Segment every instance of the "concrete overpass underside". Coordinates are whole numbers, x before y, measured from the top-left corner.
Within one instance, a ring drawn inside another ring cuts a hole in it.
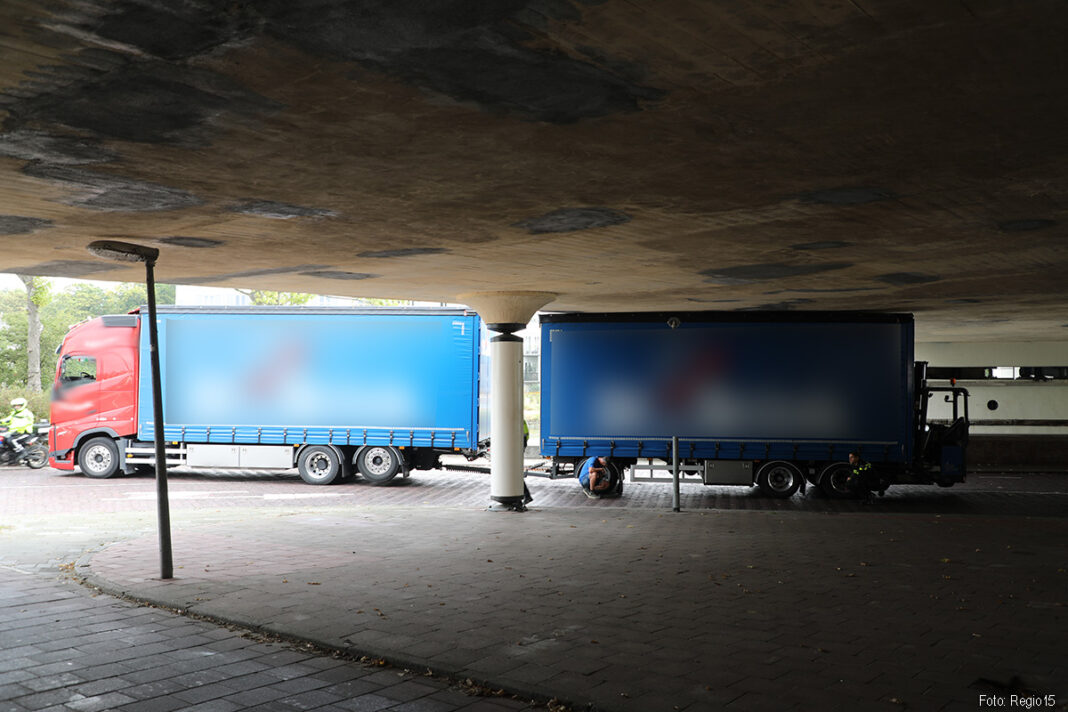
[[[1068,189],[1064,171],[1068,161],[1068,6],[1058,1],[802,0],[794,3],[594,0],[404,1],[6,0],[0,4],[0,231],[4,238],[2,271],[137,282],[140,266],[101,262],[84,250],[92,239],[118,239],[161,248],[157,278],[167,282],[450,301],[471,291],[530,290],[555,293],[549,309],[863,309],[916,312],[921,340],[1065,340],[1068,335]]]

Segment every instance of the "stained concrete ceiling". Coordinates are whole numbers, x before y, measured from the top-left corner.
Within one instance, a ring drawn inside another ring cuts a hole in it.
[[[474,290],[539,290],[560,295],[548,308],[585,310],[722,309],[863,309],[916,312],[922,339],[1068,339],[1068,91],[1068,5],[1062,1],[798,0],[794,2],[570,0],[0,0],[0,271],[134,281],[142,276],[137,266],[103,262],[85,252],[88,241],[106,238],[153,244],[162,250],[156,276],[164,282],[441,300]]]

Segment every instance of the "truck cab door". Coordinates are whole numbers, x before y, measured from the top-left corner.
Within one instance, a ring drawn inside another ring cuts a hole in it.
[[[52,446],[55,452],[63,452],[73,447],[75,437],[85,430],[95,426],[98,421],[100,404],[100,388],[97,376],[97,360],[94,356],[75,354],[64,355],[58,365],[51,406],[51,420],[55,428],[55,441]]]

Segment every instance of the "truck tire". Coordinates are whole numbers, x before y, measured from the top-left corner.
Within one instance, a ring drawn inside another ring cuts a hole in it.
[[[98,436],[88,440],[79,448],[77,458],[78,464],[83,474],[88,477],[98,479],[110,478],[119,471],[119,465],[118,448],[114,440],[105,436]]]
[[[357,468],[362,477],[372,484],[377,485],[383,484],[394,478],[401,468],[401,455],[395,448],[386,446],[365,446],[356,453],[355,460]]]
[[[338,480],[342,471],[340,455],[333,447],[316,445],[306,447],[300,452],[297,465],[300,476],[306,483],[316,485],[328,485]]]
[[[821,490],[828,498],[843,499],[855,495],[846,484],[851,470],[847,462],[836,462],[828,465],[823,469],[819,477],[818,483]]]
[[[772,461],[764,464],[759,470],[757,476],[757,482],[762,492],[768,496],[778,498],[787,498],[793,495],[801,485],[802,473],[794,464],[784,461]]]

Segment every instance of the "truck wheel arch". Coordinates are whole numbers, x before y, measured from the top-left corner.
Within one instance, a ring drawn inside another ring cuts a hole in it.
[[[123,464],[125,460],[125,448],[126,442],[114,429],[107,427],[99,427],[80,433],[75,439],[70,451],[72,460],[74,464],[80,467],[79,460],[82,447],[89,441],[97,437],[105,436],[111,439],[114,443],[117,450],[118,465],[120,472],[123,468]]]
[[[117,444],[121,441],[119,434],[111,428],[105,427],[101,427],[85,431],[79,434],[75,439],[72,450],[76,451],[79,450],[83,443],[89,439],[98,436],[105,435],[112,438]]]

